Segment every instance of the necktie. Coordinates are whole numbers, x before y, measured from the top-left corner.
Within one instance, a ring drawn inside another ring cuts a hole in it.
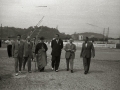
[[[20,45],[20,41],[18,41],[18,47]]]

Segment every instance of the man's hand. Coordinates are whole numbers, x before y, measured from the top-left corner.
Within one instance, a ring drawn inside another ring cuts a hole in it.
[[[73,53],[75,50],[72,50]]]
[[[69,51],[71,51],[71,49],[66,50]]]
[[[22,56],[25,57],[25,55]]]
[[[82,55],[80,55],[80,58],[82,58]]]

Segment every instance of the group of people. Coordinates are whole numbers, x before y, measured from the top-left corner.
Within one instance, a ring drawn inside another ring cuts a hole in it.
[[[44,42],[44,37],[42,37],[40,38],[40,42],[36,42],[36,38],[34,37],[32,42],[30,38],[31,37],[27,37],[26,41],[24,43],[21,39],[21,35],[17,35],[17,40],[13,43],[12,44],[12,56],[14,57],[15,61],[15,75],[18,76],[21,71],[23,65],[23,70],[25,70],[25,66],[27,62],[28,70],[28,72],[31,73],[31,60],[36,61],[37,63],[38,70],[41,72],[44,72],[45,67],[47,64],[47,55],[46,53],[48,49],[47,45]],[[76,45],[74,43],[73,45],[73,40],[74,39],[70,38],[68,43],[64,47],[63,42],[59,37],[59,34],[56,34],[54,39],[51,42],[51,49],[52,47],[51,56],[52,54],[51,62],[52,60],[51,65],[53,71],[54,69],[56,73],[57,72],[59,71],[59,67],[61,55],[61,52],[63,48],[63,46],[65,51],[66,65],[66,70],[69,71],[69,63],[70,65],[70,70],[72,74],[74,72],[73,69],[74,62],[76,49]],[[86,37],[86,39],[82,46],[80,57],[83,57],[84,73],[85,74],[87,74],[89,70],[91,58],[91,56],[95,57],[95,52],[93,44],[90,42],[88,37]]]

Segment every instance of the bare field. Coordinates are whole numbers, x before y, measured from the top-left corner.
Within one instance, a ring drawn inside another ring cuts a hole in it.
[[[59,72],[55,72],[51,70],[51,57],[50,52],[51,54],[51,49],[48,45],[49,49],[47,53],[48,55],[48,64],[45,69],[45,72],[41,72],[35,71],[35,66],[33,61],[32,64],[32,73],[27,73],[27,68],[26,66],[26,71],[23,71],[19,76],[15,76],[14,73],[14,59],[12,58],[8,58],[7,56],[7,52],[5,48],[0,48],[0,90],[120,90],[120,49],[99,48],[96,48],[96,57],[91,60],[91,64],[90,71],[87,75],[84,75],[83,65],[82,58],[80,58],[80,52],[81,48],[78,48],[76,52],[76,57],[74,61],[74,73],[70,73],[69,71],[66,71],[66,62],[64,57],[65,55],[64,49],[62,52],[61,61],[60,65]]]

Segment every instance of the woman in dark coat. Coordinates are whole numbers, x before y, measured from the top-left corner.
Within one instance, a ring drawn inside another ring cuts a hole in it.
[[[7,46],[7,50],[9,59],[11,56],[12,58],[12,41],[10,37],[9,36],[7,42],[6,40]]]
[[[47,64],[47,58],[46,51],[48,50],[47,46],[44,42],[44,37],[41,37],[40,39],[41,43],[40,41],[36,46],[35,51],[37,62],[38,69],[40,72],[44,72],[45,67]]]

